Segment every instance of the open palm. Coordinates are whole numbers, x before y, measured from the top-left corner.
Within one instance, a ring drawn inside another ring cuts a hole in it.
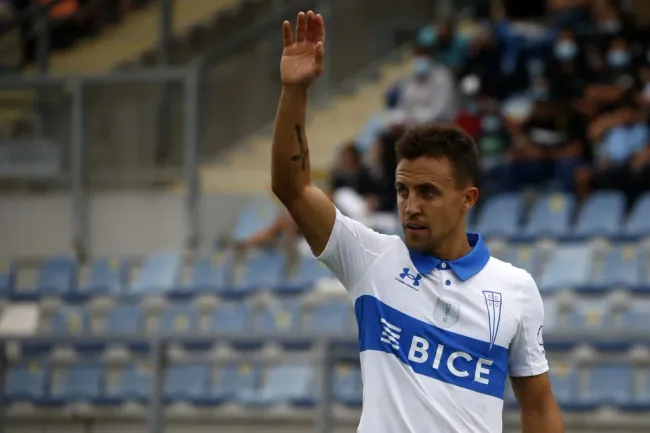
[[[283,24],[283,38],[284,46],[281,64],[281,76],[282,84],[288,86],[309,86],[323,71],[323,65],[325,30],[324,22],[321,14],[315,15],[311,10],[307,14],[300,12],[297,17],[295,40],[292,30],[291,25],[287,20]]]

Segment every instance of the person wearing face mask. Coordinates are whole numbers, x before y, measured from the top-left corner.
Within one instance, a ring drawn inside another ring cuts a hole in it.
[[[549,73],[549,80],[552,93],[561,99],[568,101],[581,97],[587,84],[586,77],[584,53],[573,32],[571,29],[564,29],[560,33],[553,47],[553,57],[550,62]]]
[[[449,68],[453,73],[457,73],[465,64],[468,58],[470,42],[466,36],[458,32],[453,19],[448,19],[443,21],[436,26],[429,26],[424,28],[418,35],[418,42],[420,45],[428,48],[430,54],[435,58],[443,65]]]
[[[457,113],[458,99],[455,80],[448,68],[439,64],[429,57],[424,55],[418,55],[413,62],[412,75],[401,84],[399,100],[395,108],[402,115],[407,126],[413,126],[431,122],[444,121],[453,121]]]

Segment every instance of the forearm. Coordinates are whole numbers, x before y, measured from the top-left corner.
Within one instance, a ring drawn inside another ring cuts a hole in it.
[[[554,399],[553,400],[537,405],[534,410],[526,410],[522,411],[522,433],[564,433],[563,423],[561,413],[557,404]]]
[[[276,118],[272,147],[272,188],[277,197],[285,204],[289,203],[299,196],[300,194],[310,182],[310,166],[308,145],[305,133],[305,126],[307,99],[307,88],[300,86],[284,86],[282,92]]]

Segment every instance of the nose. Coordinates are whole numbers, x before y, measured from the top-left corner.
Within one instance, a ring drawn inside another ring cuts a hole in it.
[[[411,216],[421,213],[421,209],[419,201],[415,196],[414,194],[410,194],[406,202],[405,214],[410,217]]]

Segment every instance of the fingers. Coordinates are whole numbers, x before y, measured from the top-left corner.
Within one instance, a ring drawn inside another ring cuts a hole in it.
[[[322,15],[318,14],[315,17],[315,25],[314,23],[315,31],[315,35],[314,42],[316,43],[320,42],[324,43],[325,41],[325,28],[324,21]]]
[[[291,25],[288,21],[284,21],[283,24],[283,46],[286,47],[291,46],[293,43],[293,37]]]
[[[324,50],[324,46],[323,42],[319,42],[316,44],[315,63],[316,67],[320,73],[321,71],[322,73],[323,65]]]
[[[306,21],[307,21],[306,40],[308,42],[314,42],[315,36],[316,21],[314,12],[310,10],[309,12],[308,10]]]
[[[304,12],[300,12],[297,17],[296,32],[296,42],[303,42],[306,40],[307,28],[307,17]]]

